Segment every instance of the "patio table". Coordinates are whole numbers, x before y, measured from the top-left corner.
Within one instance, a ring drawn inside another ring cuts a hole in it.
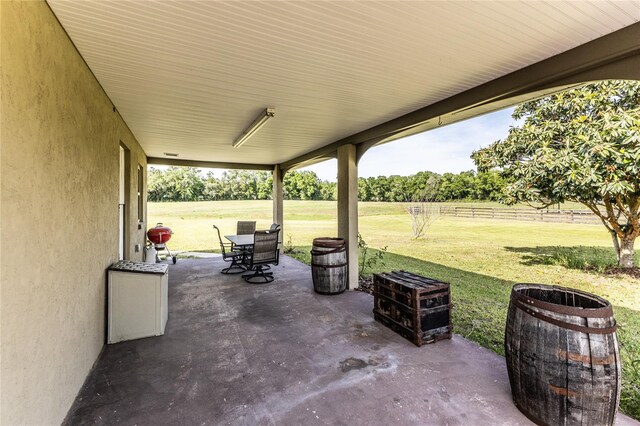
[[[232,246],[236,251],[236,249],[242,252],[242,258],[241,262],[242,266],[246,268],[246,258],[249,253],[253,251],[254,239],[254,234],[241,234],[239,235],[225,235],[225,238],[232,242]]]
[[[225,238],[232,242],[236,246],[244,247],[253,246],[254,242],[254,234],[243,234],[241,235],[225,235]]]
[[[232,242],[236,246],[238,246],[246,248],[250,248],[254,243],[254,234],[244,234],[240,235],[225,235],[225,238]],[[281,244],[282,240],[278,240],[278,244]]]

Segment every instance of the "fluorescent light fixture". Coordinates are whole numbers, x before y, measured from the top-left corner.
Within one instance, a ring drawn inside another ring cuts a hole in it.
[[[232,144],[234,148],[238,148],[251,137],[266,123],[268,119],[274,117],[275,113],[275,108],[266,108],[254,121]]]

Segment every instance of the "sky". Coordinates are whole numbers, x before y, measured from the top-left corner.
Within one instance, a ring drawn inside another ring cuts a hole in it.
[[[448,172],[457,173],[477,169],[470,157],[472,152],[507,136],[509,128],[515,122],[511,117],[514,108],[509,108],[415,135],[372,148],[364,154],[358,165],[358,176],[363,178],[385,175],[410,175],[422,171],[430,171],[442,174]],[[337,169],[337,160],[328,160],[299,170],[313,170],[321,180],[336,181]]]

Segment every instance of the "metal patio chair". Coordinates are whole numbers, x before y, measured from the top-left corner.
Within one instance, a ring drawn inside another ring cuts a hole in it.
[[[239,235],[244,235],[253,234],[256,230],[256,221],[238,221],[237,224],[237,230],[236,234]]]
[[[281,230],[281,225],[277,223],[272,223],[271,227],[270,225],[270,230],[274,231],[275,230]],[[280,249],[281,243],[279,240],[278,248]],[[269,269],[269,267],[266,268]]]
[[[254,242],[253,251],[246,256],[245,263],[246,269],[254,272],[242,275],[243,279],[250,283],[266,283],[274,281],[273,272],[264,272],[271,265],[277,265],[279,262],[279,253],[278,244],[279,230],[267,230],[263,231],[256,231],[254,234]]]
[[[241,273],[246,271],[245,267],[241,264],[244,257],[244,252],[237,250],[233,250],[231,243],[224,243],[221,237],[219,228],[215,225],[212,226],[217,232],[218,237],[222,255],[224,261],[231,261],[231,265],[228,267],[221,270],[221,273],[226,274],[236,274]]]
[[[256,221],[237,221],[237,228],[236,235],[246,235],[253,234],[256,229]],[[251,250],[251,247],[242,247],[232,244],[232,248],[233,250],[246,252]]]

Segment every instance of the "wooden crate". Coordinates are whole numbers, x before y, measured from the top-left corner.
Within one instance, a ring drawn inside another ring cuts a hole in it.
[[[444,339],[450,339],[452,334],[450,284],[402,271],[394,271],[389,273],[374,274],[374,318],[418,346]]]

